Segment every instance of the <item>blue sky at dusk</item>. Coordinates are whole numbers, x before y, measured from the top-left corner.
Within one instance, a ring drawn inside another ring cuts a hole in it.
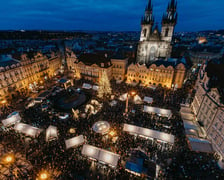
[[[5,1],[1,0],[0,13],[0,29],[3,30],[15,29],[36,30],[42,29],[43,30],[100,30],[105,31],[109,30],[114,31],[133,31],[140,30],[140,20],[144,12],[145,7],[149,0],[7,0]],[[176,31],[193,31],[213,29],[224,29],[224,13],[223,9],[224,5],[224,0],[178,0],[178,23],[176,27]],[[169,0],[152,0],[154,7],[154,14],[156,19],[160,25],[162,15],[166,10]]]

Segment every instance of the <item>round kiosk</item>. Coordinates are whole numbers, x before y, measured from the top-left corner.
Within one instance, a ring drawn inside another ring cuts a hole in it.
[[[110,128],[110,124],[106,121],[99,121],[95,123],[94,124],[92,128],[93,128],[93,132],[94,131],[97,133],[103,134],[103,135],[108,133]]]

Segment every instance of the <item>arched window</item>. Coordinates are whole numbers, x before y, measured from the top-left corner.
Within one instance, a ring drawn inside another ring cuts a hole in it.
[[[169,29],[170,28],[166,28],[165,33],[165,37],[168,37]]]
[[[143,32],[144,37],[146,37],[147,31],[147,29],[144,29]]]

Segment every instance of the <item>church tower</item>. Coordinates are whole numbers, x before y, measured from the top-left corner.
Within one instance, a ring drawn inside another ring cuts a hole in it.
[[[141,23],[141,34],[140,41],[144,41],[148,40],[151,33],[154,22],[153,12],[152,12],[153,10],[151,0],[149,0],[149,2],[145,9],[145,14],[142,18]]]
[[[145,10],[145,14],[142,18],[141,23],[141,31],[140,40],[138,46],[136,61],[137,63],[142,64],[150,64],[159,59],[163,59],[165,60],[169,58],[171,54],[172,48],[171,43],[174,31],[174,28],[177,22],[177,11],[176,13],[177,4],[176,0],[170,0],[170,1],[167,8],[167,12],[163,15],[162,24],[162,30],[160,33],[158,26],[154,26],[154,22],[153,9],[151,0],[149,0],[148,5],[147,5]]]
[[[172,1],[168,4],[167,11],[163,16],[162,23],[162,30],[161,34],[162,40],[169,42],[173,41],[172,40],[173,35],[174,31],[174,28],[177,22],[177,14],[176,10],[177,6],[177,2],[174,0],[170,0]]]

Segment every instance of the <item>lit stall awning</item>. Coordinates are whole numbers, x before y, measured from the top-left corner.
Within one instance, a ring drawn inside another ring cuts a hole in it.
[[[18,112],[14,112],[10,114],[9,114],[5,120],[2,120],[2,123],[4,127],[8,127],[13,125],[21,121],[21,118]]]
[[[82,154],[89,157],[99,161],[99,162],[107,164],[113,167],[116,167],[119,159],[120,157],[119,155],[103,149],[98,148],[94,146],[88,145],[84,145],[82,150]]]
[[[83,155],[87,156],[96,160],[98,160],[99,155],[100,151],[100,149],[94,146],[88,145],[87,144],[83,146],[82,153]]]
[[[144,102],[148,103],[152,103],[153,102],[153,98],[145,96],[143,100]]]
[[[109,151],[108,151],[101,149],[100,151],[98,160],[103,162],[104,163],[108,164],[113,167],[116,167],[119,159],[120,157],[120,156],[116,154]]]
[[[100,86],[94,85],[93,85],[92,89],[96,91],[98,91],[99,87]]]
[[[83,83],[83,84],[82,88],[85,89],[91,89],[92,87],[93,86],[87,83]]]
[[[172,135],[167,133],[162,132],[149,129],[136,126],[128,124],[124,124],[123,132],[124,131],[131,133],[131,134],[135,134],[149,138],[152,138],[162,141],[173,144],[175,139],[176,138]]]
[[[18,123],[16,124],[15,124],[14,128],[17,132],[25,134],[27,136],[35,137],[39,136],[39,135],[41,131],[41,129],[35,127],[22,123]]]
[[[150,106],[144,106],[144,112],[151,113],[155,113],[155,114],[169,118],[173,115],[172,114],[171,110],[167,109],[158,108]]]
[[[202,152],[209,153],[213,153],[214,151],[212,147],[212,146],[211,142],[205,139],[197,138],[189,136],[188,137],[188,143],[190,147],[191,150],[193,151]]]
[[[57,127],[53,126],[50,125],[47,129],[46,132],[46,141],[48,141],[52,139],[55,139],[56,138],[57,140],[58,136]]]
[[[84,139],[83,135],[79,135],[81,136],[74,137],[70,139],[66,140],[65,139],[66,149],[67,149],[78,146],[84,143]]]

